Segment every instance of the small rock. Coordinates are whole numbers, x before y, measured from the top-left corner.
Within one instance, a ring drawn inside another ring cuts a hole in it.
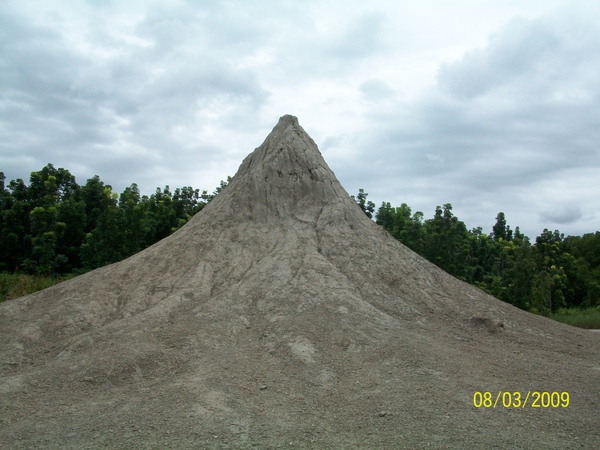
[[[379,412],[379,417],[385,417],[387,414],[388,413],[384,411],[380,411],[382,412]]]
[[[260,388],[260,390],[266,390],[267,388],[267,386],[266,385],[262,385]]]

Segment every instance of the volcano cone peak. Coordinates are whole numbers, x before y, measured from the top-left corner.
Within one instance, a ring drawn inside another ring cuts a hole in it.
[[[117,448],[272,448],[291,444],[299,448],[564,447],[565,441],[589,448],[598,448],[600,336],[521,311],[454,278],[408,249],[369,219],[344,190],[312,140],[293,116],[283,116],[263,143],[246,157],[228,186],[176,233],[134,256],[25,297],[0,304],[0,447]],[[571,405],[559,408],[473,407],[474,392],[511,392],[569,392]]]
[[[307,221],[315,220],[318,212],[325,205],[350,199],[348,195],[325,162],[315,143],[299,124],[297,118],[290,115],[282,117],[262,144],[244,160],[237,173],[233,178],[229,191],[234,191],[231,195],[232,209],[245,212],[247,218],[262,221],[276,218],[287,221],[295,219]]]

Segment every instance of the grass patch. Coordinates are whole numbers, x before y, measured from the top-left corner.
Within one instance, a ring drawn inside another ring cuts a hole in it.
[[[0,273],[0,302],[20,297],[47,288],[64,280],[64,278],[50,276],[4,273]]]
[[[591,308],[583,309],[576,308],[562,309],[558,310],[556,313],[552,313],[551,318],[559,322],[586,329],[600,329],[600,306]]]

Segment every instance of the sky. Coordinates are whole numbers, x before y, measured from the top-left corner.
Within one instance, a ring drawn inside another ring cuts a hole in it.
[[[573,236],[600,230],[600,24],[600,1],[464,0],[453,1],[355,0],[106,1],[4,0],[0,4],[0,169],[8,180],[23,178],[49,164],[68,169],[81,185],[96,174],[117,193],[135,182],[146,196],[157,188],[190,186],[211,192],[223,180],[234,175],[244,157],[261,144],[283,114],[293,114],[316,143],[328,164],[350,195],[363,188],[378,208],[383,200],[399,207],[403,202],[430,219],[438,205],[453,204],[453,213],[471,229],[479,227],[489,234],[499,211],[505,212],[507,223],[533,239],[545,228]]]

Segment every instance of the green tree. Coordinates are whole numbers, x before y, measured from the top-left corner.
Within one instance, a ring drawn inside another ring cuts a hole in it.
[[[434,217],[425,221],[424,228],[424,241],[423,254],[427,259],[440,267],[449,273],[459,278],[464,279],[468,276],[467,264],[468,256],[470,252],[469,245],[469,239],[467,229],[464,223],[452,214],[452,205],[448,203],[442,207],[437,206]]]
[[[226,181],[222,180],[220,181],[220,185],[214,190],[212,195],[208,197],[208,201],[212,200],[213,198],[221,192],[228,186],[232,179],[232,177],[228,176]]]
[[[39,171],[30,173],[30,186],[26,189],[26,196],[31,209],[29,213],[29,233],[27,238],[30,242],[31,250],[24,259],[23,264],[28,271],[38,273],[52,273],[68,271],[79,265],[78,252],[83,236],[83,226],[85,222],[85,206],[81,197],[81,189],[77,184],[74,176],[67,170],[63,168],[56,169],[51,163]]]
[[[99,216],[104,212],[108,205],[105,198],[105,188],[107,187],[112,190],[111,186],[106,186],[96,174],[95,176],[87,180],[81,191],[82,198],[85,204],[86,224],[83,231],[87,234],[97,227]]]
[[[27,191],[33,207],[40,206],[54,205],[61,202],[66,199],[73,198],[79,199],[80,193],[80,188],[77,184],[74,176],[67,170],[63,168],[56,169],[52,164],[48,164],[39,171],[30,173],[30,183]]]
[[[200,196],[199,189],[193,189],[192,187],[186,186],[188,187],[176,188],[173,195],[173,207],[175,212],[175,216],[177,220],[177,225],[171,230],[174,231],[182,226],[194,216],[198,212],[207,204]],[[221,182],[221,191],[224,187],[224,182]]]
[[[512,240],[512,231],[509,225],[507,225],[506,218],[504,212],[499,212],[496,218],[496,223],[493,227],[492,235],[494,240],[497,241],[501,239],[508,241]]]
[[[5,184],[5,178],[4,173],[0,172],[0,262],[0,270],[14,272],[20,267],[22,263],[30,254],[29,225],[29,219],[30,205],[28,201],[27,188],[22,179],[10,181],[8,188]]]
[[[375,211],[376,206],[372,201],[367,201],[368,193],[364,193],[364,189],[360,188],[357,197],[351,196],[351,197],[368,217],[372,218]]]
[[[547,308],[548,314],[561,307],[567,306],[568,290],[569,281],[566,273],[564,267],[565,262],[571,263],[571,259],[570,255],[564,255],[561,246],[564,236],[557,229],[552,233],[548,229],[544,229],[542,233],[536,239],[535,249],[537,254],[538,266],[538,278],[542,278],[544,289],[549,286],[550,291]]]
[[[55,206],[37,206],[30,212],[31,243],[32,247],[31,258],[25,260],[24,264],[27,270],[31,272],[43,274],[50,274],[59,271],[60,267],[67,262],[67,257],[57,251],[58,243],[63,237],[66,227],[66,225],[58,220],[58,208]]]
[[[581,236],[570,236],[564,239],[562,245],[562,249],[567,253],[571,254],[574,260],[574,264],[567,265],[567,275],[571,283],[573,294],[573,305],[578,306],[588,307],[600,305],[600,232],[588,233]]]
[[[552,296],[551,292],[552,288],[552,281],[551,276],[548,272],[544,271],[538,274],[533,281],[530,309],[531,311],[540,313],[549,316],[552,310]]]
[[[178,188],[172,194],[168,186],[150,196],[141,196],[138,186],[134,183],[119,196],[96,175],[82,187],[78,186],[74,177],[65,169],[48,164],[39,171],[31,173],[29,187],[20,179],[11,181],[7,186],[4,174],[0,172],[0,270],[14,271],[23,269],[36,273],[58,273],[91,269],[120,260],[143,249],[170,234],[183,225],[229,184],[231,177],[221,182],[212,194],[189,187]]]
[[[102,211],[98,218],[97,225],[91,232],[87,233],[81,247],[80,253],[84,270],[88,270],[103,266],[123,259],[128,256],[127,248],[126,235],[122,232],[125,225],[122,214],[117,205],[118,194],[112,192],[111,186],[104,186],[103,201]]]
[[[154,229],[148,226],[146,210],[147,204],[142,202],[142,198],[137,184],[133,183],[130,187],[128,187],[120,194],[118,205],[123,225],[121,232],[124,236],[124,255],[128,256],[140,251],[153,243],[153,237]]]
[[[152,243],[156,242],[166,237],[170,234],[172,229],[177,227],[178,223],[173,205],[173,201],[172,194],[168,185],[164,189],[156,188],[156,192],[148,198],[145,198],[148,213],[147,218],[147,223]]]
[[[466,281],[470,282],[487,291],[491,292],[488,288],[487,284],[495,266],[496,249],[492,238],[483,232],[481,227],[477,227],[469,232],[468,240],[469,244],[468,262],[469,270],[466,277]]]
[[[497,297],[522,309],[527,309],[531,301],[531,291],[533,287],[532,282],[536,275],[537,268],[530,244],[528,240],[505,240],[500,238],[495,244],[498,249],[499,256],[496,258],[496,262],[493,273],[500,280],[501,286],[501,291]]]
[[[83,242],[85,235],[85,228],[87,220],[85,211],[86,207],[85,203],[79,195],[71,197],[65,199],[57,205],[58,213],[58,222],[64,225],[64,231],[57,243],[56,250],[57,253],[65,256],[65,259],[60,267],[60,273],[68,273],[81,267],[80,252],[80,248]]]
[[[378,210],[376,216],[376,223],[380,225],[390,233],[391,235],[416,252],[420,252],[422,245],[422,224],[423,213],[419,211],[413,214],[410,207],[404,202],[400,207],[393,208],[389,202],[383,202]]]

